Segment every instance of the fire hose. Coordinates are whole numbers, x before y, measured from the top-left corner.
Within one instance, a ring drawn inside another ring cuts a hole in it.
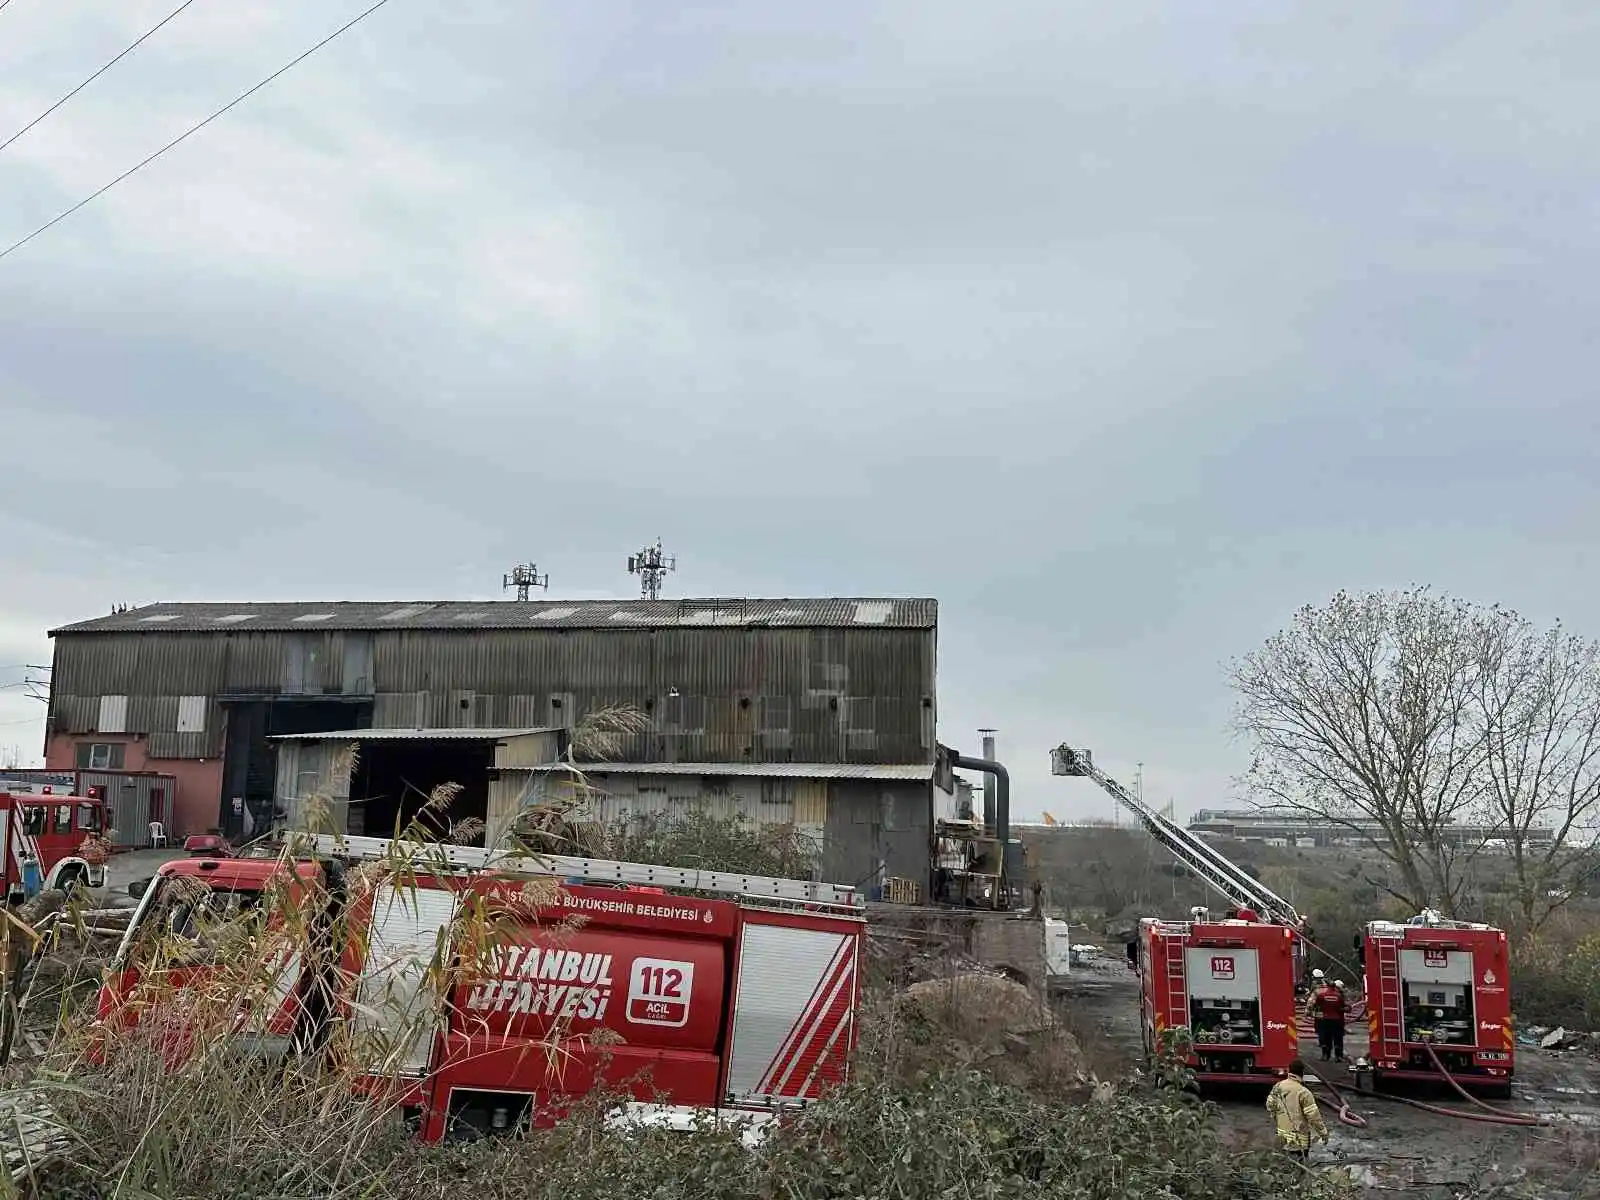
[[[1320,1094],[1316,1095],[1317,1100],[1336,1112],[1336,1116],[1340,1123],[1353,1128],[1366,1128],[1368,1124],[1367,1120],[1352,1110],[1348,1100],[1339,1086],[1313,1067],[1311,1071],[1315,1078],[1331,1091],[1337,1104]]]
[[[1444,1066],[1430,1043],[1423,1043],[1434,1066],[1456,1092],[1482,1112],[1465,1111],[1387,1093],[1372,1093],[1386,1100],[1442,1116],[1512,1127],[1542,1127],[1550,1124],[1544,1118],[1525,1116],[1497,1109],[1471,1094]],[[1349,1102],[1342,1087],[1312,1067],[1312,1073],[1336,1098],[1337,1106],[1326,1097],[1319,1094],[1317,1099],[1331,1109],[1335,1110],[1341,1123],[1357,1128],[1366,1128],[1367,1121],[1351,1111]]]

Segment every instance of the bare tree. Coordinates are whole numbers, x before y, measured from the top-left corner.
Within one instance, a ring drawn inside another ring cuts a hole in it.
[[[1481,711],[1485,749],[1486,809],[1510,858],[1510,900],[1523,932],[1533,934],[1596,874],[1595,837],[1600,811],[1600,647],[1557,628],[1537,632],[1526,620],[1506,622],[1485,648],[1477,702]]]
[[[1303,607],[1289,626],[1230,669],[1239,697],[1236,726],[1256,743],[1254,758],[1245,780],[1255,798],[1339,823],[1384,856],[1394,868],[1389,878],[1371,881],[1408,904],[1457,911],[1470,884],[1466,866],[1477,847],[1463,844],[1456,825],[1478,806],[1484,792],[1484,740],[1475,702],[1481,693],[1484,645],[1494,643],[1510,616],[1418,590],[1357,595],[1341,592],[1324,607]]]

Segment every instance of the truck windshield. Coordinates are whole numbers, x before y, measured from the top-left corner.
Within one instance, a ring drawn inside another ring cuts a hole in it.
[[[137,940],[142,952],[148,952],[163,942],[173,958],[187,963],[204,962],[226,953],[226,947],[240,944],[260,933],[266,912],[260,891],[214,889],[190,877],[176,876],[163,880],[160,891],[143,919]]]

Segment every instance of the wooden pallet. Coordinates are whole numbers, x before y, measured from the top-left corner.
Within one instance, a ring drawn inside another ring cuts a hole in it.
[[[70,1154],[73,1144],[72,1136],[64,1129],[45,1096],[39,1092],[26,1089],[0,1091],[0,1155],[4,1158],[5,1168],[13,1182],[20,1182]]]
[[[886,880],[884,898],[888,903],[914,905],[921,903],[921,881],[909,878],[895,877]]]

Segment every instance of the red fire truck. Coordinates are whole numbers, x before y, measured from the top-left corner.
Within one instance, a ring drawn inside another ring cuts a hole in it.
[[[1462,1085],[1487,1094],[1509,1094],[1514,1070],[1514,1042],[1509,987],[1509,953],[1506,932],[1490,926],[1445,920],[1429,910],[1407,923],[1373,922],[1366,927],[1364,949],[1371,1063],[1375,1078],[1439,1080],[1434,1058]]]
[[[254,1053],[289,1054],[322,1043],[318,1028],[339,1020],[352,1036],[369,1089],[398,1097],[426,1140],[509,1131],[548,1119],[551,1104],[601,1085],[629,1087],[641,1105],[666,1097],[666,1109],[728,1109],[769,1115],[810,1100],[845,1077],[854,1039],[864,918],[853,887],[564,857],[513,859],[471,846],[427,847],[448,862],[420,869],[406,887],[347,885],[346,863],[391,857],[395,844],[376,838],[322,838],[306,860],[189,858],[165,864],[145,892],[99,998],[99,1015],[109,1030],[139,1021],[140,949],[150,929],[184,930],[201,902],[212,911],[260,910],[270,890],[288,883],[291,903],[320,896],[329,907],[346,905],[346,920],[321,924],[330,940],[339,928],[361,931],[320,956],[337,964],[331,1005],[317,1002],[313,973],[287,953],[273,984],[274,1001],[242,1017],[234,1035]],[[480,966],[466,968],[457,914],[468,904],[523,895],[531,877],[563,879],[550,902],[497,928],[493,944],[473,951]],[[186,986],[204,973],[188,968],[164,976],[165,985]]]
[[[14,792],[0,789],[0,889],[9,903],[19,903],[46,888],[103,887],[109,848],[104,841],[106,809],[99,798],[40,792]]]
[[[1214,920],[1199,910],[1188,923],[1149,918],[1140,921],[1138,965],[1140,971],[1144,1032],[1147,1051],[1159,1048],[1167,1031],[1185,1030],[1192,1049],[1188,1062],[1200,1083],[1275,1083],[1298,1054],[1297,1006],[1295,992],[1295,935],[1290,928],[1237,917]]]
[[[1193,909],[1187,922],[1145,918],[1140,923],[1134,960],[1141,977],[1142,1024],[1147,1053],[1159,1049],[1167,1031],[1184,1031],[1192,1048],[1187,1063],[1200,1083],[1276,1082],[1298,1053],[1297,986],[1305,970],[1305,921],[1294,906],[1200,838],[1153,808],[1094,764],[1090,751],[1063,745],[1052,752],[1052,774],[1092,779],[1134,816],[1157,843],[1232,906],[1227,916],[1215,921],[1205,909]]]

